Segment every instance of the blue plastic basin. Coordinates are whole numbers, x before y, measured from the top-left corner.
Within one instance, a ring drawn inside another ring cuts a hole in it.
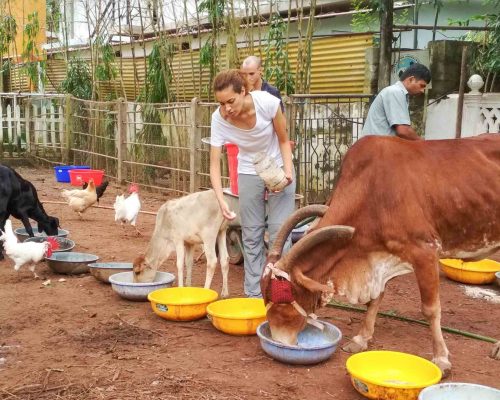
[[[54,167],[55,175],[57,182],[69,183],[70,181],[69,170],[80,169],[90,169],[90,166],[80,166],[71,165],[67,166],[56,166]]]
[[[298,336],[298,346],[289,346],[272,339],[269,327],[269,323],[265,321],[257,327],[257,335],[259,336],[262,349],[273,358],[283,363],[304,365],[315,364],[327,360],[335,351],[339,342],[342,338],[342,332],[334,325],[324,321],[320,321],[324,326],[323,331],[313,326],[308,324]]]

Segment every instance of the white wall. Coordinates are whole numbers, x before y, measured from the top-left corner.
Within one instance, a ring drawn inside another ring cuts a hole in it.
[[[477,91],[470,91],[464,95],[464,102],[462,116],[462,122],[461,137],[466,137],[475,136],[484,133],[500,133],[500,93],[481,93]],[[458,110],[458,94],[452,94],[441,100],[428,106],[425,130],[425,136],[426,140],[439,139],[448,139],[455,138],[456,123]]]

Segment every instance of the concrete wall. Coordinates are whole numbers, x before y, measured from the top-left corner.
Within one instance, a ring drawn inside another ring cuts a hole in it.
[[[477,91],[470,91],[464,95],[464,103],[462,117],[462,124],[461,137],[467,137],[474,136],[484,133],[500,133],[500,93],[481,93]],[[458,109],[458,94],[452,94],[443,99],[428,106],[427,111],[427,116],[425,128],[425,137],[427,140],[438,139],[450,139],[455,138],[456,124]]]

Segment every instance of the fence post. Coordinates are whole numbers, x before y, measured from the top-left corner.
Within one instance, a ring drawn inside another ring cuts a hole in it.
[[[72,130],[70,126],[72,110],[71,109],[71,94],[66,94],[65,98],[64,117],[64,128],[65,132],[64,136],[65,140],[65,148],[63,154],[63,161],[66,165],[70,164],[71,150],[73,139],[72,134]]]
[[[116,140],[117,152],[117,180],[120,185],[125,181],[126,174],[124,161],[126,160],[127,150],[127,130],[128,126],[127,121],[127,103],[124,98],[119,98],[116,103],[117,107],[117,136]]]
[[[31,108],[31,102],[29,98],[28,98],[23,102],[24,108],[24,115],[25,127],[26,139],[27,153],[31,156],[32,145],[31,124],[30,112]]]
[[[200,126],[201,116],[201,109],[199,105],[199,98],[193,98],[191,102],[191,113],[190,140],[189,146],[190,150],[190,193],[193,193],[199,190],[200,186],[200,176],[198,172],[201,170],[201,153],[199,149],[201,142],[201,130]]]

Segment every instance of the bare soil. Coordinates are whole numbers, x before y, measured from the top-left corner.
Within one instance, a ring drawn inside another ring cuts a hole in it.
[[[257,336],[241,337],[229,336],[216,330],[207,319],[186,323],[175,323],[161,319],[152,312],[149,303],[128,302],[118,297],[108,285],[96,281],[91,275],[65,276],[54,274],[43,261],[36,270],[44,279],[36,280],[25,266],[16,274],[11,260],[0,261],[0,399],[256,399],[329,399],[350,400],[362,398],[352,387],[344,365],[349,355],[339,349],[326,363],[307,367],[284,365],[269,358],[262,352]],[[113,222],[113,210],[92,208],[85,213],[84,222],[65,205],[45,203],[47,212],[60,218],[62,227],[70,231],[70,236],[77,244],[74,251],[89,252],[100,256],[101,261],[132,261],[136,255],[144,251],[153,231],[155,215],[141,214],[137,223],[144,236],[136,237],[132,228],[124,230]],[[442,325],[500,339],[500,305],[465,296],[462,286],[441,276]],[[500,388],[499,362],[488,357],[492,344],[449,333],[444,333],[453,365],[453,373],[448,382],[471,382]],[[430,359],[432,351],[428,327],[380,317],[370,349],[387,349],[412,353]],[[389,283],[382,309],[412,318],[421,319],[418,290],[413,275],[406,275]],[[70,185],[56,182],[50,169],[17,168],[19,172],[34,183],[42,201],[61,201],[60,190]],[[340,328],[346,340],[356,334],[363,314],[331,308],[318,309],[318,317],[332,322]],[[243,270],[241,266],[230,266],[230,296],[242,296]],[[154,211],[168,198],[164,195],[141,192],[143,210]],[[203,286],[205,271],[203,255],[196,263],[193,276],[195,286]],[[110,184],[100,204],[111,206],[120,188]],[[161,269],[175,273],[175,260],[172,256]],[[220,292],[221,278],[218,270],[212,287]],[[41,285],[46,279],[50,279],[51,285]],[[14,220],[15,227],[22,225]]]

